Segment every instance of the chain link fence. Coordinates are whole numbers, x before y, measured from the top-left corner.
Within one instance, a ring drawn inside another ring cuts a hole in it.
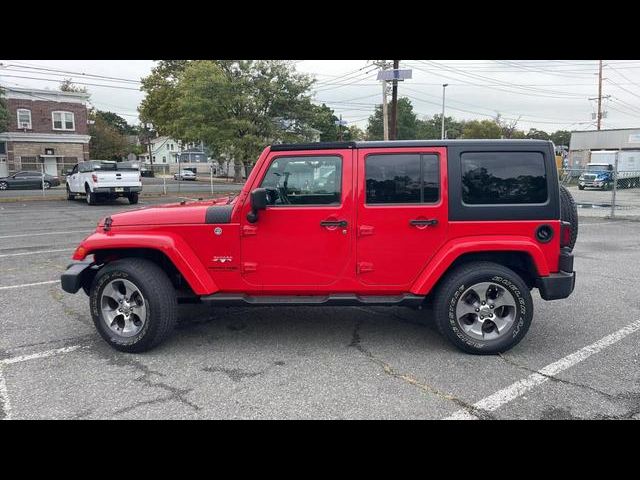
[[[137,161],[128,164],[135,163],[139,165],[143,190],[143,194],[152,195],[180,197],[196,199],[201,198],[207,198],[241,190],[242,184],[233,182],[233,172],[227,172],[219,168],[211,168],[211,163],[187,164],[145,164]],[[0,188],[0,198],[26,198],[30,197],[59,198],[66,198],[66,182],[67,176],[78,162],[68,157],[63,160],[39,162],[37,157],[23,157],[20,166],[20,170],[9,172],[9,178],[4,189]],[[11,178],[14,174],[18,175],[15,179]]]
[[[580,168],[568,168],[560,170],[560,183],[569,189],[578,206],[578,212],[580,216],[586,216],[608,218],[622,218],[635,217],[640,219],[640,171],[617,170],[612,165],[612,168],[596,168],[592,167]]]

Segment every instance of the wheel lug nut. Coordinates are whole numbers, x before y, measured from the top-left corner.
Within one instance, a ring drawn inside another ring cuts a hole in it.
[[[484,316],[480,316],[481,321],[483,318],[484,320]]]
[[[484,301],[482,301],[482,305],[485,305],[487,303]]]
[[[493,309],[494,309],[494,305],[490,305],[490,308]]]
[[[481,309],[477,308],[475,310],[476,312],[480,312],[478,311]]]

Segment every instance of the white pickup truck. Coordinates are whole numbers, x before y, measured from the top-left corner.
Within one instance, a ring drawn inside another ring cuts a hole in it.
[[[128,162],[120,162],[97,160],[91,160],[79,163],[71,170],[67,172],[66,187],[68,200],[73,200],[78,195],[84,195],[89,205],[94,205],[100,200],[113,199],[126,196],[131,204],[138,204],[138,196],[142,189],[139,167]]]

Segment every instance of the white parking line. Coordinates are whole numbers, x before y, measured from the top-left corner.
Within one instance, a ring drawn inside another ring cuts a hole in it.
[[[3,372],[3,367],[6,365],[18,363],[35,359],[40,359],[71,352],[88,346],[74,345],[45,351],[32,354],[19,356],[6,359],[0,361],[0,413],[3,413],[2,419],[7,420],[11,420],[11,406],[5,378]]]
[[[73,248],[65,248],[65,249],[43,250],[30,252],[26,252],[10,254],[0,254],[0,258],[29,255],[48,253],[50,253],[72,251],[75,249]]]
[[[35,359],[40,359],[62,354],[69,353],[78,349],[83,348],[87,346],[75,345],[66,347],[39,352],[32,354],[19,356],[6,359],[0,361],[0,368],[4,365],[14,364]]]
[[[3,419],[8,421],[11,417],[11,409],[6,383],[3,372],[2,365],[0,365],[0,413],[3,413]]]
[[[472,406],[478,410],[493,411],[521,396],[535,387],[549,380],[549,376],[554,376],[569,368],[574,366],[595,354],[614,344],[640,329],[640,319],[623,328],[557,361],[546,366],[527,377],[481,400]],[[472,420],[479,418],[465,410],[459,410],[444,420]]]
[[[71,230],[67,231],[50,232],[42,233],[36,233],[22,234],[10,235],[0,236],[0,239],[16,238],[25,237],[39,236],[54,235],[64,235],[72,233],[91,233],[91,230]]]
[[[51,281],[36,282],[34,283],[23,284],[8,286],[4,286],[0,287],[0,290],[4,290],[20,288],[34,286],[50,284],[58,283],[61,281],[59,280],[53,280]]]

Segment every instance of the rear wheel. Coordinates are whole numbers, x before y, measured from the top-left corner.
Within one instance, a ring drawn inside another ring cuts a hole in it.
[[[571,194],[567,188],[561,185],[560,188],[560,196],[561,220],[571,224],[570,244],[568,246],[569,250],[573,250],[577,239],[578,231],[578,217],[577,206]]]
[[[138,193],[130,193],[128,196],[129,203],[132,204],[137,204],[138,202],[139,197]]]
[[[129,258],[116,261],[105,266],[97,275],[92,284],[90,291],[90,302],[92,318],[99,333],[113,348],[125,352],[136,353],[146,351],[160,344],[172,331],[177,319],[177,299],[174,287],[164,271],[157,265],[149,260],[137,258]]]
[[[87,185],[86,190],[86,201],[88,205],[95,205],[97,202],[96,194],[91,192],[90,188]]]
[[[522,340],[531,325],[533,314],[533,304],[529,288],[515,272],[503,266],[490,262],[473,262],[463,265],[449,273],[435,291],[433,301],[434,319],[439,330],[446,338],[458,348],[466,352],[476,354],[495,354],[509,350]]]

